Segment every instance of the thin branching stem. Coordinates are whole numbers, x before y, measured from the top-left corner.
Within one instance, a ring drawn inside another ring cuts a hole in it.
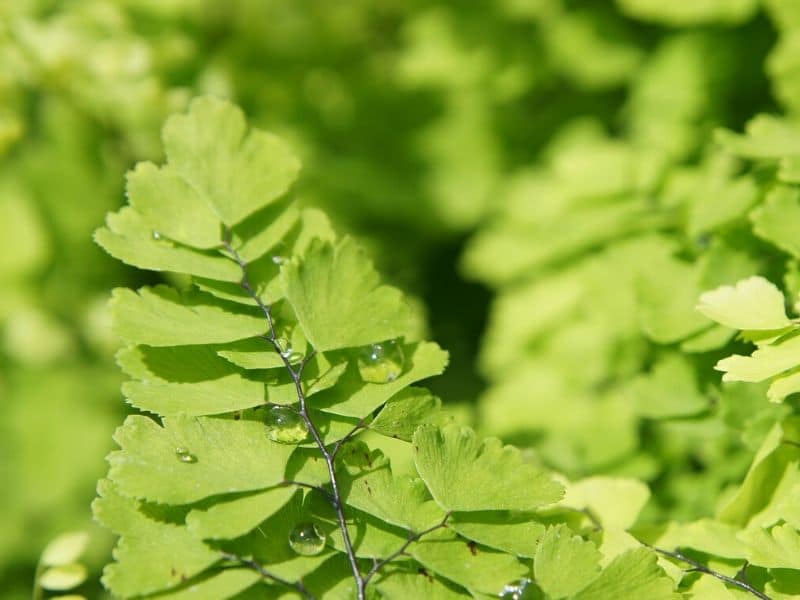
[[[296,590],[301,595],[308,600],[316,600],[316,598],[304,585],[301,580],[293,583],[278,576],[268,570],[261,564],[257,561],[253,559],[236,555],[225,551],[222,555],[225,559],[239,564],[259,573],[265,579]]]
[[[364,428],[369,414],[368,416],[362,417],[356,425],[344,436],[333,444],[330,453],[335,458],[342,447],[346,443],[363,428]]]
[[[297,481],[293,480],[284,480],[281,485],[286,486],[295,486],[304,488],[309,489],[315,491],[319,493],[325,497],[330,501],[332,501],[332,495],[327,490],[320,486],[304,482]]]
[[[263,302],[250,283],[247,271],[247,264],[229,242],[230,232],[228,232],[224,245],[231,258],[239,265],[242,275],[240,285],[256,304],[264,315],[268,325],[268,333],[265,338],[277,352],[293,381],[299,405],[299,412],[317,447],[325,460],[332,492],[329,496],[334,509],[342,536],[346,554],[357,586],[359,600],[365,600],[366,581],[360,570],[347,525],[335,467],[335,457],[327,448],[318,429],[309,414],[301,378],[303,369],[308,362],[309,356],[301,363],[296,371],[279,343],[270,307]]]
[[[406,542],[397,550],[382,560],[374,562],[372,567],[364,577],[365,585],[370,581],[372,577],[391,561],[404,554],[410,545],[418,541],[423,537],[433,532],[446,527],[452,512],[447,512],[442,520],[438,523],[420,532],[416,533],[409,531],[409,536]]]
[[[758,590],[748,583],[739,579],[730,577],[712,569],[701,563],[685,555],[678,551],[670,551],[643,543],[647,547],[658,553],[691,566],[691,570],[712,576],[730,585],[732,585],[746,591],[762,600],[772,600],[769,596]]]

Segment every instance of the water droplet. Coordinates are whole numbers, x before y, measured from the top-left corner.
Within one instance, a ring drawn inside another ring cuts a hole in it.
[[[294,351],[289,341],[283,337],[276,338],[276,342],[280,355],[290,363],[294,364],[301,361],[303,357],[301,353]]]
[[[285,263],[286,261],[285,257],[278,255],[273,255],[271,258],[273,263],[277,265],[280,265]]]
[[[153,230],[152,233],[152,238],[155,240],[161,240],[163,236],[162,235],[159,231],[155,230]]]
[[[322,552],[325,546],[326,536],[313,522],[304,522],[297,525],[291,532],[289,536],[289,546],[298,554],[304,556],[313,556]]]
[[[302,353],[296,352],[292,352],[285,356],[285,357],[289,363],[294,364],[298,363],[302,361],[304,357]]]
[[[385,383],[393,381],[403,372],[404,356],[401,344],[396,340],[389,340],[365,347],[359,352],[358,361],[358,368],[362,379],[367,382],[374,383]]]
[[[175,454],[179,461],[186,463],[193,463],[197,462],[197,457],[191,453],[187,448],[180,446],[175,448]]]
[[[278,337],[275,339],[275,343],[280,354],[283,356],[288,352],[290,353],[292,350],[291,344],[287,338],[283,337]]]
[[[515,582],[506,585],[498,596],[502,599],[507,600],[533,600],[537,597],[535,591],[536,589],[531,580],[526,577]]]
[[[291,407],[279,405],[272,405],[266,413],[265,422],[269,439],[278,443],[291,444],[299,443],[306,439],[308,432],[307,426],[301,415]]]

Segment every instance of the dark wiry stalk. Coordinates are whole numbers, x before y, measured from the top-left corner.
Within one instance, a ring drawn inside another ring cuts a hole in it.
[[[252,559],[225,552],[222,555],[225,559],[245,566],[261,575],[265,579],[296,590],[300,594],[308,600],[316,600],[315,596],[305,588],[301,580],[293,583],[273,574],[258,562]]]
[[[387,557],[379,561],[374,562],[372,567],[364,578],[365,585],[370,581],[372,577],[391,561],[405,553],[409,546],[419,540],[424,536],[437,530],[446,527],[446,524],[450,517],[451,513],[447,512],[441,522],[418,533],[409,532],[409,536],[406,542],[396,551],[391,554]]]
[[[335,458],[343,445],[362,429],[364,428],[367,420],[368,416],[366,416],[361,418],[357,424],[343,437],[334,443],[330,453]]]
[[[330,501],[332,501],[332,497],[330,493],[322,487],[317,485],[307,483],[293,480],[285,480],[280,484],[284,486],[289,486],[291,485],[308,489],[315,491],[319,493],[325,497]]]
[[[772,600],[769,596],[755,588],[746,582],[735,578],[730,577],[713,570],[699,562],[685,555],[678,551],[670,551],[656,547],[644,543],[642,544],[663,555],[685,563],[691,566],[692,570],[712,576],[726,583],[737,587],[748,592],[762,600]]]
[[[327,467],[332,492],[329,496],[332,505],[336,513],[338,524],[342,535],[346,553],[358,589],[358,600],[365,600],[366,581],[360,570],[347,526],[343,505],[335,468],[335,457],[327,448],[318,429],[309,416],[301,378],[303,369],[308,361],[308,356],[296,371],[283,350],[279,344],[270,307],[265,304],[254,290],[248,278],[247,269],[247,264],[229,242],[231,232],[227,231],[224,243],[225,248],[230,256],[240,267],[242,274],[240,285],[256,304],[264,315],[268,325],[268,333],[264,338],[271,344],[282,360],[293,381],[299,404],[299,413],[324,459]]]

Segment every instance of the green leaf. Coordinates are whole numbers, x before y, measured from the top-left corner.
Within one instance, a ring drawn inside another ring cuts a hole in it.
[[[481,512],[454,513],[448,522],[448,526],[462,536],[486,546],[522,557],[532,558],[535,554],[538,543],[545,531],[545,525],[537,521],[536,516],[529,513],[520,513],[494,510]]]
[[[687,229],[690,236],[696,236],[713,231],[739,219],[760,199],[760,191],[754,180],[748,176],[744,176],[733,179],[718,176],[708,178],[689,206]]]
[[[229,226],[235,225],[259,209],[278,199],[295,179],[301,165],[283,141],[273,135],[257,130],[246,131],[245,119],[242,111],[230,103],[209,97],[193,100],[187,114],[172,116],[164,126],[163,139],[168,162],[165,168],[179,176],[216,214],[222,222]]]
[[[263,580],[262,576],[254,570],[247,568],[225,568],[227,569],[207,572],[186,581],[179,586],[169,591],[156,594],[150,598],[161,600],[196,600],[206,598],[239,598],[238,594],[249,588],[258,582]]]
[[[287,504],[297,491],[293,486],[281,486],[234,498],[224,498],[205,508],[195,508],[187,515],[186,523],[191,533],[201,539],[232,539],[248,533]]]
[[[785,313],[783,294],[775,285],[762,277],[756,276],[740,281],[734,286],[722,286],[716,289],[702,294],[697,310],[709,318],[725,326],[741,330],[777,330],[792,325]]]
[[[213,495],[263,489],[283,482],[285,466],[295,446],[272,443],[267,437],[263,422],[181,417],[165,418],[163,428],[151,419],[139,416],[129,416],[113,437],[122,449],[109,454],[110,467],[109,476],[116,484],[121,493],[155,502],[175,504],[187,504]]]
[[[673,583],[658,565],[656,556],[652,551],[643,548],[627,551],[616,558],[602,572],[597,578],[573,598],[577,600],[640,600],[644,598],[651,600],[677,600],[680,596],[673,591]]]
[[[222,246],[222,224],[201,195],[184,179],[168,167],[159,168],[150,162],[138,163],[127,175],[127,194],[130,205],[139,212],[151,230],[170,239],[192,247],[204,249]]]
[[[164,383],[187,383],[214,380],[242,372],[227,361],[218,356],[213,346],[205,345],[189,345],[185,346],[131,346],[120,349],[115,356],[117,364],[125,374],[140,381]]]
[[[640,512],[650,498],[650,492],[647,485],[637,480],[619,477],[595,476],[566,485],[566,494],[560,504],[580,510],[588,509],[601,524],[605,530],[626,530],[633,526]]]
[[[307,338],[317,351],[361,346],[407,335],[411,330],[411,311],[398,289],[380,284],[379,277],[371,263],[352,239],[347,238],[336,244],[313,242],[302,262],[293,262],[280,270],[287,299],[292,306]]]
[[[790,155],[800,155],[800,126],[784,118],[765,114],[761,114],[750,120],[746,126],[746,133],[742,135],[722,130],[716,132],[717,141],[730,153],[750,159],[758,159],[775,160]]]
[[[448,363],[448,353],[442,350],[437,344],[429,342],[419,342],[412,344],[406,344],[402,346],[405,358],[403,371],[395,380],[385,383],[375,383],[365,382],[360,375],[354,359],[349,362],[337,385],[317,395],[314,401],[314,407],[323,411],[344,416],[361,418],[371,413],[412,383],[443,373]]]
[[[558,501],[563,493],[563,488],[546,473],[533,465],[524,462],[518,449],[504,445],[496,437],[480,441],[472,430],[455,425],[440,427],[425,425],[417,429],[413,439],[416,467],[435,500],[444,510],[459,511],[505,510],[530,511]]]
[[[744,526],[767,507],[780,489],[789,490],[800,481],[800,450],[792,444],[800,437],[800,424],[796,417],[789,417],[775,424],[766,436],[755,456],[744,480],[736,491],[719,509],[717,517],[722,522]],[[793,442],[787,445],[784,440]]]
[[[178,272],[228,282],[239,282],[242,272],[234,262],[217,253],[205,252],[178,245],[165,238],[156,239],[153,229],[145,223],[141,215],[130,207],[124,207],[116,213],[109,213],[106,218],[106,226],[95,231],[94,240],[109,254],[127,264],[148,270]]]
[[[303,256],[313,240],[323,240],[334,241],[335,235],[328,220],[321,212],[313,209],[304,209],[301,214],[301,222],[290,231],[289,235],[272,248],[272,253],[267,253],[247,262],[248,277],[258,297],[266,304],[272,305],[284,297],[284,290],[279,276],[282,265],[293,256]],[[199,288],[219,298],[249,305],[253,305],[253,300],[249,293],[239,284],[239,279],[234,283],[227,281],[199,277],[195,277],[192,282]],[[245,255],[258,254],[270,241],[271,236],[262,240],[253,240],[253,245],[244,244],[240,253],[241,259],[246,260]]]
[[[446,531],[441,531],[430,534],[408,548],[408,553],[428,570],[472,591],[495,595],[499,594],[507,584],[529,574],[529,567],[508,554],[495,551],[461,539]]]
[[[82,531],[77,531],[63,534],[52,540],[46,547],[42,554],[40,561],[41,565],[58,566],[76,562],[84,552],[89,542],[89,533]]]
[[[733,355],[718,362],[715,368],[724,372],[723,381],[739,381],[758,382],[786,371],[800,364],[800,336],[794,335],[786,341],[775,345],[770,345],[762,347],[753,352],[752,356]]]
[[[768,389],[767,396],[770,402],[777,403],[782,402],[788,396],[800,392],[800,371],[795,370],[784,376],[775,378]]]
[[[121,350],[117,355],[117,362],[126,373],[140,380],[125,382],[122,387],[123,394],[132,405],[140,409],[166,416],[181,414],[196,416],[229,412],[261,405],[265,402],[265,382],[248,379],[233,365],[216,355],[212,347],[199,345],[192,346],[160,347],[134,346]]]
[[[114,551],[115,562],[105,567],[102,582],[116,596],[125,598],[147,594],[174,586],[206,569],[220,559],[219,555],[189,533],[186,527],[150,517],[143,510],[140,502],[120,495],[111,481],[102,479],[98,485],[98,497],[93,504],[94,517],[106,527],[121,536]]]
[[[588,585],[599,574],[601,554],[595,545],[577,536],[565,525],[550,526],[540,541],[534,559],[534,578],[538,585],[553,599],[563,598],[575,594]]]
[[[456,588],[450,584],[438,578],[426,573],[416,572],[405,572],[398,569],[382,576],[374,584],[383,598],[400,600],[417,598],[428,600],[454,600],[472,597],[465,590]]]
[[[255,369],[262,369],[285,368],[282,357],[268,341],[262,338],[251,338],[230,343],[218,348],[217,354],[233,364],[248,370]],[[287,341],[290,348],[283,348],[304,357],[309,349],[300,327],[296,327],[287,335],[277,335]]]
[[[248,263],[258,259],[271,250],[277,251],[281,254],[286,251],[284,239],[293,229],[297,229],[301,211],[292,197],[271,205],[267,206],[232,228],[230,243],[244,261]],[[305,217],[310,214],[315,218],[327,223],[327,218],[321,213],[313,209],[305,209],[303,213]]]
[[[639,302],[639,319],[644,333],[657,343],[668,344],[679,341],[708,327],[709,322],[694,310],[696,300],[700,293],[697,284],[700,273],[697,265],[691,265],[670,256],[662,256],[641,273],[636,283],[636,289]]]
[[[691,548],[701,552],[725,558],[740,559],[746,558],[746,546],[737,537],[738,527],[710,519],[701,519],[690,523],[681,523],[671,522],[667,527],[651,544],[663,548]]]
[[[750,563],[767,568],[794,569],[800,570],[800,532],[790,524],[785,524],[776,526],[769,530],[758,527],[751,527],[740,533],[737,537],[748,546],[747,558]]]
[[[216,415],[259,406],[265,404],[265,389],[264,382],[253,381],[236,374],[210,381],[190,383],[157,383],[133,381],[125,382],[122,387],[122,392],[129,404],[141,410],[164,416],[186,415],[191,416]]]
[[[230,342],[244,338],[264,334],[268,327],[263,317],[256,309],[248,310],[242,307],[222,302],[208,295],[199,293],[187,293],[182,295],[173,289],[165,286],[158,286],[151,288],[143,287],[137,292],[119,287],[114,290],[110,304],[114,332],[128,344],[144,344],[154,346],[168,346]]]
[[[800,257],[800,242],[797,238],[796,233],[800,224],[800,194],[795,187],[783,186],[777,186],[769,192],[764,203],[750,214],[755,234],[778,247],[796,258]]]
[[[301,578],[305,580],[308,575],[316,570],[335,553],[327,544],[320,554],[309,556],[298,555],[288,543],[290,535],[297,525],[310,520],[314,520],[303,505],[300,494],[296,494],[278,510],[247,535],[231,541],[220,542],[221,547],[226,551],[242,556],[249,556],[267,568],[270,572],[288,580],[295,581]]]
[[[657,362],[650,373],[637,377],[630,385],[631,400],[636,403],[638,413],[647,418],[671,418],[693,415],[708,409],[711,401],[698,389],[695,373],[690,364],[683,356],[677,353],[670,353]]]
[[[38,578],[38,585],[47,590],[54,591],[64,591],[72,589],[83,583],[88,578],[88,570],[83,564],[71,563],[51,567],[45,570]]]
[[[388,463],[371,459],[372,466],[366,469],[350,468],[348,477],[341,477],[342,496],[346,504],[376,517],[385,522],[416,532],[429,528],[442,520],[445,513],[430,497],[423,481],[417,478],[403,475],[394,475]]]
[[[348,531],[351,538],[356,556],[363,559],[378,560],[382,557],[388,556],[402,546],[408,540],[408,533],[402,529],[387,524],[375,517],[351,508],[349,512],[350,523],[348,523]],[[324,512],[315,510],[314,514],[326,530],[328,545],[342,553],[346,552],[342,534],[330,505],[326,500],[321,500],[320,505]]]
[[[691,337],[685,339],[680,346],[681,351],[687,353],[703,353],[718,349],[729,343],[736,334],[736,331],[722,326],[715,325]]]
[[[410,442],[417,427],[425,423],[431,423],[435,421],[435,415],[441,410],[441,400],[423,388],[410,387],[392,396],[368,427],[373,430],[387,436],[409,441]]]

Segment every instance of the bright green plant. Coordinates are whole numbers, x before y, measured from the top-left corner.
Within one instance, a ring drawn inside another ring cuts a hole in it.
[[[292,592],[305,597],[366,597],[370,588],[390,598],[541,594],[554,598],[619,598],[622,589],[629,597],[672,598],[674,584],[657,565],[657,556],[627,534],[649,493],[634,481],[597,478],[565,486],[514,449],[440,419],[437,399],[413,383],[443,371],[448,356],[434,344],[418,340],[416,318],[397,289],[382,285],[370,262],[350,238],[337,239],[319,211],[299,208],[287,192],[299,165],[282,141],[258,130],[247,131],[241,111],[227,103],[205,97],[192,103],[187,114],[172,117],[163,129],[166,165],[141,164],[128,175],[128,206],[111,215],[95,239],[114,256],[137,266],[189,275],[183,290],[162,286],[115,290],[111,304],[115,332],[125,343],[116,360],[131,380],[122,387],[129,404],[153,416],[131,415],[113,436],[120,448],[109,456],[110,474],[99,484],[95,518],[120,536],[113,564],[106,567],[103,582],[115,596],[228,597]]]
[[[422,338],[421,316],[406,314],[407,328],[357,353],[362,312],[392,321],[392,298],[365,285],[362,302],[344,302],[339,288],[326,289],[323,309],[316,304],[320,273],[350,273],[360,254],[352,242],[337,241],[321,214],[298,206],[301,197],[359,235],[405,289],[428,296],[434,330],[456,329],[470,341],[457,292],[427,288],[442,243],[455,245],[452,232],[481,227],[465,261],[470,273],[498,290],[480,366],[491,387],[478,406],[480,431],[518,443],[526,460],[564,473],[565,498],[541,511],[504,514],[503,544],[450,515],[443,530],[521,558],[537,587],[549,596],[613,596],[658,597],[609,567],[626,550],[637,550],[644,572],[665,595],[672,593],[638,540],[684,553],[660,561],[680,593],[725,598],[734,585],[749,593],[741,574],[775,598],[795,594],[793,541],[794,397],[768,402],[794,389],[793,323],[778,337],[734,333],[752,317],[715,324],[693,309],[701,293],[757,274],[782,285],[791,305],[798,289],[793,219],[796,205],[797,9],[792,2],[754,0],[571,2],[557,0],[450,3],[237,0],[220,12],[214,2],[21,0],[0,7],[0,153],[7,159],[0,171],[0,322],[2,326],[0,450],[3,481],[0,589],[32,562],[54,529],[74,529],[108,440],[117,376],[109,372],[102,311],[93,299],[113,281],[131,285],[159,279],[112,262],[89,243],[88,230],[120,200],[121,174],[137,159],[162,160],[158,129],[167,113],[182,109],[195,92],[236,98],[257,123],[278,129],[303,158],[305,177],[266,207],[249,193],[272,184],[275,195],[293,178],[294,163],[273,137],[247,143],[271,149],[267,165],[259,154],[189,177],[186,153],[167,147],[169,168],[142,166],[130,176],[131,202],[97,238],[116,256],[145,269],[164,270],[181,294],[158,287],[139,296],[157,307],[186,301],[194,313],[169,312],[180,332],[216,322],[208,293],[241,317],[259,316],[240,284],[243,272],[224,242],[240,253],[253,288],[275,314],[279,345],[293,369],[316,349],[303,371],[316,381],[304,393],[327,404],[315,415],[326,443],[381,408],[351,390],[363,378],[401,380],[415,365],[407,347]],[[191,403],[202,420],[229,417],[244,397],[261,397],[275,423],[264,424],[267,438],[287,442],[304,434],[305,420],[275,405],[294,401],[291,373],[264,340],[193,342],[178,347],[170,333],[121,351],[119,362],[132,378],[124,390],[132,406],[165,417],[168,430]],[[234,500],[230,497],[156,500],[111,483],[141,522],[154,537],[195,534],[188,514]],[[409,441],[420,423],[443,424],[430,393],[384,384],[383,431]],[[315,580],[354,581],[334,511],[317,515],[311,490],[299,508],[320,520],[298,530],[299,541],[324,533],[331,564],[309,572],[311,594],[336,595]],[[389,596],[425,596],[422,579],[396,574],[394,568],[421,569],[461,592],[482,593],[461,575],[404,555],[372,578],[370,588]],[[216,551],[217,563],[187,583],[152,593],[173,595],[216,577],[227,595],[235,593],[227,581],[270,567],[244,553],[219,560],[225,531],[192,548]],[[381,420],[368,418],[352,438],[390,458],[394,476],[420,476],[411,446],[380,435]],[[454,351],[449,383],[436,382],[449,407],[476,394],[469,347],[448,342]],[[744,136],[720,135],[721,148],[707,143],[714,125],[739,129],[747,114],[773,108],[760,76],[762,59],[776,32],[779,40],[765,67],[786,117],[760,117]],[[420,530],[363,509],[355,499],[343,502],[347,518],[372,534],[384,523]],[[199,178],[205,188],[227,185],[233,194],[209,212],[181,186]],[[137,573],[128,557],[146,555],[140,529],[122,537],[119,572]],[[749,367],[760,368],[765,384],[720,383],[712,367],[719,359],[728,379],[755,379]],[[265,236],[285,243],[249,258],[241,248]],[[194,469],[208,463],[182,443],[174,460]],[[351,444],[342,444],[338,466],[345,481],[354,469]],[[364,574],[378,552],[354,541]],[[429,345],[420,378],[442,370]],[[243,409],[240,421],[267,421],[265,407]],[[737,580],[684,575],[672,562]],[[446,514],[449,504],[431,489],[428,497]],[[288,458],[315,449],[312,435]],[[705,315],[726,315],[703,299]],[[762,5],[775,20],[752,19]],[[331,493],[323,468],[315,484]],[[615,568],[632,572],[635,561],[628,557]],[[172,352],[171,366],[148,371]],[[261,597],[279,586],[244,591]],[[245,317],[233,329],[250,336]],[[202,361],[188,351],[209,346]],[[47,439],[48,453],[28,440]],[[300,274],[309,255],[317,267]],[[220,237],[221,222],[234,237]]]

